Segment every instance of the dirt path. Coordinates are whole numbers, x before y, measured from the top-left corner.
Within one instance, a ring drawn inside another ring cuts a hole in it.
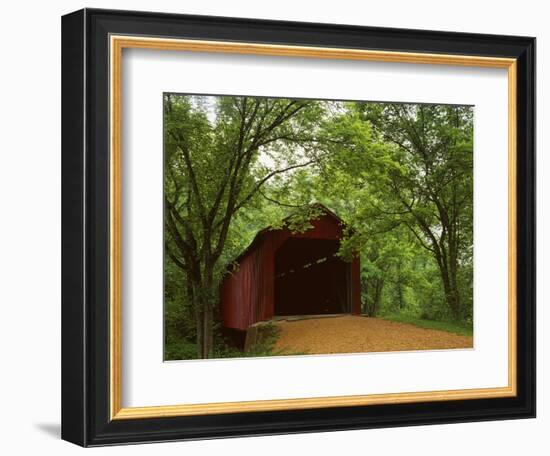
[[[376,318],[369,318],[358,316],[339,316],[328,318],[315,318],[293,321],[278,321],[274,323],[281,331],[275,350],[282,350],[286,352],[317,354],[370,352],[405,351],[431,349],[442,349],[473,348],[473,338],[469,336],[462,336],[444,331],[420,328],[409,324],[394,322]]]

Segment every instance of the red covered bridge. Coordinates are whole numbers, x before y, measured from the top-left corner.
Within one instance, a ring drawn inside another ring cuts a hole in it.
[[[336,256],[343,233],[344,224],[335,214],[325,207],[318,205],[322,210],[321,215],[310,221],[312,228],[302,233],[293,233],[287,227],[276,230],[265,229],[259,232],[249,247],[237,260],[238,266],[237,270],[226,278],[221,288],[221,308],[224,327],[244,331],[254,323],[271,319],[276,316],[360,313],[360,267],[359,258],[355,257],[351,262],[346,262]]]

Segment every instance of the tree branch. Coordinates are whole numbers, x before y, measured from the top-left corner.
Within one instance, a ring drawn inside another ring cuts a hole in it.
[[[405,222],[405,224],[413,234],[419,242],[423,248],[435,254],[436,254],[436,250],[428,246],[416,231],[409,222]]]
[[[279,169],[271,172],[265,176],[258,182],[247,196],[239,203],[235,207],[233,213],[235,212],[246,204],[259,190],[267,181],[276,175],[284,173],[294,169],[305,167],[315,162],[315,160],[310,160],[310,161],[303,163],[290,166],[283,169]]]
[[[288,207],[293,208],[302,208],[307,206],[307,204],[296,205],[292,204],[284,203],[269,197],[259,189],[258,192],[263,198],[280,206]]]
[[[165,243],[165,250],[169,257],[174,263],[176,265],[182,269],[182,270],[187,271],[187,269],[185,265],[182,261],[178,259],[176,255],[171,251],[168,243]]]

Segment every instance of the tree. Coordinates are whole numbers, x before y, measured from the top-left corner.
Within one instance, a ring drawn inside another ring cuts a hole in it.
[[[323,117],[323,111],[318,103],[300,100],[239,97],[190,97],[169,94],[164,97],[165,135],[165,214],[166,252],[169,258],[186,273],[186,294],[195,314],[197,341],[197,357],[210,358],[213,348],[213,321],[218,299],[218,290],[225,265],[221,261],[231,230],[231,224],[238,212],[254,202],[267,182],[274,178],[314,164],[317,159],[314,149],[310,147],[319,122]]]
[[[454,319],[460,319],[463,311],[459,278],[459,272],[462,266],[471,261],[472,248],[473,140],[473,116],[471,107],[459,106],[361,103],[357,105],[357,110],[364,121],[369,123],[381,140],[394,145],[393,160],[402,165],[389,170],[386,190],[392,197],[383,199],[383,204],[377,209],[381,215],[392,215],[407,226],[422,247],[431,253],[437,262],[445,294],[445,300]]]

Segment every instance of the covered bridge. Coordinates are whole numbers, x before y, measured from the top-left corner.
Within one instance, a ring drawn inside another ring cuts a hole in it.
[[[269,320],[276,316],[360,313],[360,267],[359,258],[355,257],[351,262],[346,262],[334,254],[338,251],[343,232],[344,224],[341,219],[324,206],[319,205],[322,214],[309,222],[313,227],[303,233],[294,233],[287,228],[277,229],[265,229],[259,232],[251,244],[237,260],[238,266],[237,270],[226,277],[221,290],[221,309],[224,328],[244,331],[256,322]]]

